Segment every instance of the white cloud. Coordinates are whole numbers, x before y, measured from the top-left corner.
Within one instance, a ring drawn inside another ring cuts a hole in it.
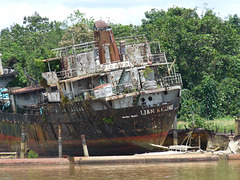
[[[2,29],[10,26],[16,24],[14,23],[22,24],[24,16],[29,16],[33,14],[35,10],[35,9],[30,6],[30,5],[22,3],[20,4],[11,3],[6,5],[0,6],[0,13],[1,11],[0,17],[1,15],[0,22],[0,29]]]
[[[67,19],[68,16],[72,13],[73,13],[73,10],[65,7],[59,4],[59,5],[54,6],[54,8],[48,9],[43,8],[37,11],[40,15],[40,16],[49,18],[50,21],[54,21],[54,20],[58,21],[62,21],[66,19]]]
[[[205,0],[180,0],[182,1],[174,0],[170,0],[166,1],[160,0],[123,0],[119,1],[105,0],[100,1],[98,0],[20,0],[8,0],[1,2],[0,11],[0,30],[4,28],[9,27],[15,23],[22,24],[24,16],[31,16],[36,11],[43,17],[48,17],[51,21],[55,20],[62,21],[68,17],[74,11],[79,10],[87,15],[87,17],[94,17],[94,19],[98,20],[101,18],[107,22],[108,18],[115,23],[128,24],[141,24],[141,19],[145,18],[144,17],[144,12],[149,11],[153,8],[166,10],[171,7],[176,6],[188,8],[192,8],[199,7],[198,12],[201,12],[204,6]],[[230,14],[234,14],[239,12],[238,8],[240,4],[237,0],[231,0],[225,1],[221,0],[217,1],[210,0],[207,7],[214,10],[219,16],[224,17],[228,16]]]
[[[111,22],[115,23],[128,24],[132,23],[133,24],[140,24],[141,20],[141,19],[144,15],[142,11],[141,10],[137,10],[133,8],[124,9],[122,8],[112,8],[110,9],[105,8],[101,9],[83,9],[83,10],[89,18],[90,17],[92,16],[95,20],[104,19],[102,20],[108,21],[109,18]]]
[[[94,8],[79,8],[80,11],[85,13],[87,16],[88,17],[92,17],[96,20],[102,19],[103,20],[107,21],[109,20],[114,23],[120,23],[125,25],[128,24],[134,24],[139,25],[141,24],[141,20],[146,17],[145,16],[144,13],[151,10],[155,6],[140,6],[136,8],[134,7],[124,8],[118,7],[120,8],[100,8],[102,9]],[[165,11],[167,8],[168,7],[165,7]]]

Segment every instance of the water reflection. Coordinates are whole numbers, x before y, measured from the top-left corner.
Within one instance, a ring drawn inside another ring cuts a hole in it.
[[[23,179],[31,180],[40,179],[44,180],[55,179],[122,179],[178,179],[182,179],[186,180],[190,179],[194,180],[217,179],[217,180],[226,179],[232,179],[230,180],[240,179],[240,173],[239,169],[240,161],[221,161],[217,162],[205,162],[171,163],[138,164],[119,164],[115,165],[111,164],[107,165],[79,165],[75,166],[57,165],[36,165],[0,166],[0,180]]]

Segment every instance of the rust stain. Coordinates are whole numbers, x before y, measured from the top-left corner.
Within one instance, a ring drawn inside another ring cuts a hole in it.
[[[97,46],[99,50],[99,55],[100,63],[102,64],[106,63],[105,52],[104,48],[104,44],[109,44],[109,50],[111,62],[116,62],[120,61],[119,54],[116,42],[111,29],[105,22],[101,21],[96,21],[94,27],[94,33],[95,39],[97,42]]]
[[[40,86],[37,86],[33,87],[27,87],[11,90],[10,89],[10,94],[20,94],[33,92],[38,91],[42,91],[46,90],[42,87]]]

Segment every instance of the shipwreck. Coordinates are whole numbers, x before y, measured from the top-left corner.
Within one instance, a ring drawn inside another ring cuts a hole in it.
[[[1,111],[0,116],[0,151],[19,151],[22,131],[26,134],[27,147],[33,150],[41,156],[56,156],[58,152],[58,132],[61,127],[63,152],[64,155],[75,156],[83,155],[80,135],[85,135],[90,155],[122,155],[149,152],[155,148],[149,144],[162,145],[168,133],[171,128],[179,107],[182,83],[181,75],[175,72],[174,62],[168,62],[165,53],[161,51],[159,42],[147,42],[144,35],[125,37],[115,39],[111,28],[104,21],[97,21],[94,26],[95,41],[54,49],[57,57],[44,60],[49,65],[49,71],[42,73],[44,87],[40,86],[8,89],[9,99],[11,111]],[[61,71],[51,70],[51,61],[61,61]],[[9,73],[7,77],[13,77]],[[6,76],[3,72],[1,77]]]

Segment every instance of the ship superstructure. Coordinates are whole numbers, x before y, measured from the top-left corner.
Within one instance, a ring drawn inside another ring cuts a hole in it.
[[[94,31],[95,41],[54,49],[56,53],[56,58],[44,60],[49,65],[49,72],[43,73],[43,77],[46,82],[46,92],[42,93],[44,101],[38,103],[38,106],[41,110],[34,123],[30,121],[31,126],[35,126],[35,135],[33,132],[33,127],[25,129],[28,134],[29,147],[35,150],[40,154],[52,155],[57,153],[57,141],[58,127],[61,126],[63,134],[63,148],[64,154],[73,155],[82,155],[80,135],[84,134],[86,137],[90,155],[99,155],[130,154],[150,151],[154,148],[149,144],[162,144],[164,141],[171,127],[179,106],[182,82],[181,75],[176,73],[174,67],[175,60],[173,63],[167,61],[165,54],[161,51],[159,42],[147,42],[144,35],[126,37],[115,39],[111,29],[104,21],[97,21],[94,26]],[[62,70],[58,72],[51,70],[51,61],[61,61]]]

